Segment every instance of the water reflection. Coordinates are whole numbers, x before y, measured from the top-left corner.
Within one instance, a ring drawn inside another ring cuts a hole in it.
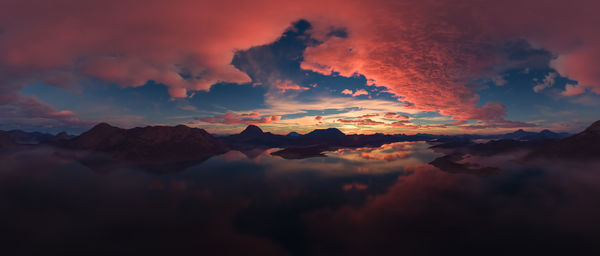
[[[0,223],[2,237],[6,237],[3,255],[51,254],[154,254],[233,255],[248,254],[271,255],[423,255],[456,253],[486,255],[561,253],[570,254],[593,254],[600,236],[600,222],[596,220],[600,210],[600,180],[598,163],[568,163],[540,161],[526,165],[512,161],[509,154],[485,157],[468,156],[458,162],[501,167],[502,171],[490,177],[448,173],[426,164],[443,155],[434,152],[423,142],[389,144],[374,148],[338,149],[322,152],[326,156],[289,160],[271,154],[281,149],[261,149],[248,152],[233,151],[184,168],[161,166],[149,171],[143,166],[118,163],[83,162],[76,152],[66,152],[50,147],[36,147],[0,155],[0,204],[4,218]],[[104,165],[101,169],[89,168],[96,164]]]

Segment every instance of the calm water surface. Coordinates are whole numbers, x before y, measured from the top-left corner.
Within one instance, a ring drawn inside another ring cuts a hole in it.
[[[10,255],[77,254],[81,255],[132,254],[192,255],[444,255],[455,254],[502,255],[555,253],[593,255],[597,253],[600,240],[600,170],[597,163],[564,163],[545,161],[524,165],[511,160],[511,155],[482,158],[466,158],[472,164],[502,167],[500,174],[487,177],[465,174],[450,174],[427,164],[443,154],[433,152],[425,142],[400,142],[374,148],[342,149],[325,153],[327,157],[287,160],[270,154],[278,149],[256,149],[245,152],[231,151],[201,163],[148,168],[119,163],[106,164],[101,161],[83,161],[70,153],[47,147],[38,147],[0,155],[0,193],[2,250]]]

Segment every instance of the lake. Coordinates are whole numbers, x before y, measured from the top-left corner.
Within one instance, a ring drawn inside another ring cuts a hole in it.
[[[487,157],[468,157],[462,162],[471,166],[492,166],[501,171],[485,175],[478,173],[451,173],[427,164],[445,154],[431,150],[426,142],[398,142],[375,148],[340,149],[324,152],[325,156],[291,160],[270,154],[280,149],[254,149],[243,152],[231,151],[202,162],[179,165],[143,166],[81,158],[77,152],[68,152],[47,146],[31,147],[0,154],[0,193],[2,248],[6,255],[74,254],[87,255],[128,254],[199,255],[428,255],[467,254],[488,255],[561,253],[571,255],[597,253],[600,239],[600,176],[598,163],[578,163],[543,160],[525,164],[514,161],[510,154]]]

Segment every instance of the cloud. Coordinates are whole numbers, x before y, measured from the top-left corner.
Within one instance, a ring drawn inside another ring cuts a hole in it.
[[[405,158],[411,155],[411,152],[406,151],[404,152],[398,152],[384,153],[380,153],[376,154],[367,152],[362,152],[360,155],[361,158],[369,160],[384,160],[389,162]]]
[[[520,128],[533,127],[537,127],[538,125],[532,123],[513,121],[499,120],[501,121],[495,121],[485,122],[484,124],[476,125],[467,125],[461,126],[461,128],[469,130],[487,129],[508,128]]]
[[[51,106],[44,103],[35,97],[24,97],[24,96],[5,104],[0,104],[0,120],[5,120],[2,122],[15,122],[17,121],[22,124],[31,125],[38,125],[47,127],[86,127],[92,124],[86,121],[80,120],[72,111],[66,110],[58,110]]]
[[[491,79],[494,84],[498,86],[502,86],[506,84],[507,82],[503,75],[497,75],[495,77],[494,75]]]
[[[392,119],[399,119],[408,120],[410,118],[409,116],[396,113],[392,112],[387,112],[384,116],[385,118]]]
[[[358,89],[360,90],[356,90],[352,95],[354,97],[362,95],[368,95],[368,92],[367,91],[363,89]]]
[[[270,124],[281,120],[281,116],[270,116],[259,118],[241,118],[245,115],[239,115],[232,112],[228,112],[221,116],[219,116],[196,118],[196,120],[208,123],[215,124],[226,124],[228,125],[239,124],[253,125]]]
[[[555,78],[557,77],[557,73],[553,72],[549,72],[544,78],[541,84],[538,84],[534,86],[533,90],[537,93],[545,89],[553,86],[555,82]]]
[[[496,102],[481,106],[477,90],[481,87],[475,82],[482,78],[492,79],[513,65],[509,57],[502,53],[505,43],[517,40],[526,40],[557,55],[550,65],[561,75],[577,81],[580,86],[600,94],[600,35],[595,29],[600,26],[600,19],[596,13],[599,3],[585,0],[563,1],[530,0],[525,2],[513,0],[492,2],[488,1],[351,1],[331,0],[291,2],[270,0],[250,1],[194,1],[180,0],[168,1],[150,0],[141,5],[134,0],[112,1],[37,0],[27,1],[5,0],[0,3],[0,82],[2,88],[1,105],[21,101],[19,91],[27,84],[39,81],[66,88],[94,79],[126,86],[139,86],[150,80],[166,84],[172,97],[187,97],[190,90],[207,90],[217,82],[250,83],[250,76],[230,65],[236,50],[269,43],[278,38],[291,22],[304,18],[315,25],[310,34],[323,43],[311,45],[304,52],[302,68],[328,75],[334,74],[349,77],[361,74],[372,84],[384,86],[416,111],[437,111],[456,120],[477,120],[484,121],[505,119],[506,111]],[[343,36],[331,36],[331,27],[343,28]],[[367,95],[359,90],[351,95]]]
[[[341,123],[348,123],[356,125],[383,125],[386,123],[382,122],[374,121],[370,119],[361,119],[353,120],[341,119],[336,120]]]
[[[561,92],[561,95],[566,96],[574,96],[579,95],[585,93],[585,87],[580,86],[572,84],[566,84],[565,86],[565,90]]]
[[[360,116],[357,118],[368,118],[377,117],[380,115],[378,114],[367,114],[365,115]]]
[[[292,81],[288,80],[280,81],[282,80],[277,80],[274,84],[276,88],[280,89],[280,92],[284,93],[288,90],[308,90],[311,88],[307,87],[302,87],[297,84],[293,83]]]
[[[581,96],[571,99],[570,100],[571,103],[578,104],[586,106],[599,106],[600,104],[600,98],[587,95],[582,95],[584,96]]]
[[[592,28],[600,23],[600,19],[588,8],[597,4],[586,1],[575,3],[564,1],[540,1],[532,0],[525,3],[515,1],[501,2],[475,2],[445,1],[441,3],[433,1],[404,2],[400,3],[380,1],[351,5],[361,9],[341,18],[349,33],[346,38],[330,37],[322,44],[310,47],[305,52],[303,68],[324,74],[337,74],[349,77],[360,73],[378,85],[388,87],[391,92],[414,104],[415,109],[427,111],[439,110],[442,115],[452,116],[456,120],[487,120],[505,118],[505,113],[484,111],[478,106],[479,98],[476,92],[479,87],[474,81],[483,78],[496,78],[501,71],[511,68],[514,64],[510,56],[502,53],[503,45],[507,42],[523,39],[533,43],[541,49],[546,49],[559,57],[552,63],[560,74],[575,80],[585,80],[586,86],[592,86],[600,91],[600,73],[594,67],[598,66],[600,51],[597,47],[600,37]],[[514,13],[510,6],[520,6],[517,15],[506,16],[506,13]],[[544,17],[555,17],[550,24]],[[484,117],[483,112],[497,115]]]
[[[243,113],[239,115],[242,117],[258,117],[259,115],[259,113],[257,112],[253,112],[249,113]]]
[[[362,95],[368,95],[369,93],[364,89],[357,89],[357,90],[353,92],[353,91],[349,89],[345,89],[341,92],[342,94],[351,95],[353,97],[354,97]]]
[[[345,184],[342,186],[342,190],[347,192],[348,191],[355,190],[359,191],[366,190],[368,187],[368,185],[360,183],[354,182],[352,183]]]
[[[315,120],[320,121],[324,118],[321,116],[317,116],[316,115]]]

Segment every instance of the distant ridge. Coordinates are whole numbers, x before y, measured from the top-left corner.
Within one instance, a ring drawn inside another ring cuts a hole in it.
[[[539,132],[530,132],[520,129],[516,131],[511,133],[508,133],[498,136],[503,139],[524,140],[536,140],[555,139],[559,139],[567,137],[571,134],[567,133],[559,133],[553,132],[547,129],[543,130]]]
[[[202,129],[196,128],[191,128],[184,125],[173,126],[155,126],[139,127],[131,129],[124,129],[112,126],[106,123],[100,123],[88,131],[83,133],[79,136],[67,142],[65,146],[72,149],[85,150],[91,150],[105,152],[117,158],[135,161],[180,161],[201,159],[226,152],[227,148],[225,144]]]
[[[560,140],[548,146],[531,153],[528,158],[544,157],[555,158],[586,159],[600,160],[600,120],[595,122],[583,131],[574,135]]]
[[[325,129],[316,129],[305,135],[303,136],[314,137],[336,137],[345,136],[345,134],[338,129],[336,128],[329,128]]]

